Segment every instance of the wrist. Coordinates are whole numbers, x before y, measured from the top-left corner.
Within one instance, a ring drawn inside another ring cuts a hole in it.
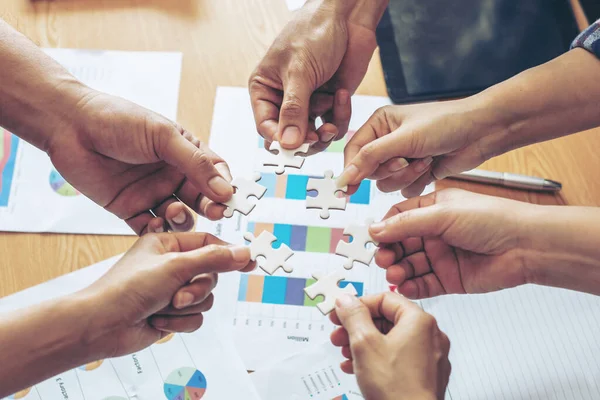
[[[322,5],[326,5],[341,14],[343,14],[346,20],[355,24],[363,26],[373,31],[375,30],[390,0],[320,0]]]

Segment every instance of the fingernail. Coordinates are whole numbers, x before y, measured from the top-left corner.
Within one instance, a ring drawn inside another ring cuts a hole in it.
[[[194,301],[194,297],[191,293],[185,292],[178,296],[176,301],[174,305],[175,305],[176,308],[181,309],[186,307],[190,305]]]
[[[322,137],[322,141],[326,143],[330,142],[336,135],[335,133],[324,133]]]
[[[403,158],[396,158],[389,162],[389,170],[392,172],[397,172],[407,167],[409,164],[407,160]]]
[[[229,248],[231,252],[233,260],[239,262],[245,261],[249,260],[249,251],[248,247],[244,246],[233,246]]]
[[[181,212],[171,219],[175,224],[180,225],[184,224],[186,222],[187,216],[185,211],[181,211]]]
[[[425,171],[431,163],[432,163],[433,159],[432,157],[427,157],[427,158],[420,160],[415,167],[415,171],[420,173],[421,172]]]
[[[380,233],[384,230],[385,226],[385,222],[381,221],[373,224],[371,224],[369,228],[371,232],[376,233],[374,234]]]
[[[359,170],[355,165],[351,164],[345,168],[341,175],[336,179],[336,184],[338,188],[346,186],[351,182],[353,183],[357,178],[359,174]]]
[[[300,135],[300,131],[298,127],[294,126],[289,126],[284,129],[281,140],[281,143],[288,146],[293,145],[297,142]]]
[[[341,105],[345,105],[348,103],[350,96],[348,92],[344,91],[338,95],[338,104]]]
[[[217,195],[222,196],[227,196],[233,194],[233,189],[230,183],[228,183],[225,179],[220,176],[215,176],[209,180],[208,185]]]
[[[347,294],[343,294],[343,295],[337,298],[336,301],[336,306],[343,308],[349,307],[353,305],[358,299],[354,296]]]
[[[163,226],[159,226],[155,228],[154,229],[154,233],[162,233],[164,232],[164,228]]]
[[[166,326],[167,326],[168,323],[167,319],[160,317],[153,317],[151,321],[152,325],[157,328],[162,328]]]

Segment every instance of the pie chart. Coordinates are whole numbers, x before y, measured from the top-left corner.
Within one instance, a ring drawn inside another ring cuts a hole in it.
[[[167,378],[164,385],[164,392],[168,400],[199,400],[204,396],[207,386],[207,382],[205,376],[197,369],[190,367],[182,367],[172,372]]]
[[[51,187],[53,191],[62,196],[71,197],[79,195],[79,192],[64,179],[57,171],[53,169],[50,174],[49,181]]]
[[[26,397],[29,393],[31,389],[29,388],[24,390],[23,390],[14,394],[13,395],[8,397],[8,399],[22,399]]]

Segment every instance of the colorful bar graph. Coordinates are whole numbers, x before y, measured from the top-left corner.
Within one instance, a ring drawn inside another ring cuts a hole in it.
[[[290,247],[294,251],[299,251],[317,253],[335,253],[335,249],[339,241],[344,239],[343,229],[339,228],[315,227],[296,225],[267,223],[249,222],[248,224],[247,231],[253,233],[256,238],[262,231],[271,232],[278,240],[273,244],[276,249],[283,243]]]
[[[15,169],[16,158],[19,142],[19,138],[11,134],[11,133],[0,128],[0,207],[4,207],[8,206],[13,180]]]
[[[312,307],[321,302],[322,298],[318,297],[312,301],[304,292],[304,289],[314,283],[314,279],[274,276],[269,276],[249,274],[242,274],[240,281],[238,293],[238,301],[243,302],[284,305],[290,305]],[[360,282],[341,281],[339,286],[343,288],[349,284],[353,284],[359,296],[362,296],[364,284]]]
[[[277,175],[273,173],[262,173],[260,182],[259,183],[267,188],[265,195],[266,198],[281,198],[293,200],[305,200],[307,196],[312,197],[316,196],[316,192],[306,192],[307,183],[310,176],[300,175]],[[349,203],[366,205],[370,204],[371,180],[364,180],[360,185],[356,193],[349,197]]]

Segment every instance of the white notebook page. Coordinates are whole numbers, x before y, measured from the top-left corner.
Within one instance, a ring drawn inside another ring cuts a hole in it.
[[[600,297],[561,289],[529,285],[486,295],[455,295],[421,301],[423,309],[436,317],[440,327],[451,339],[451,349],[452,375],[447,394],[447,399],[600,399]]]

